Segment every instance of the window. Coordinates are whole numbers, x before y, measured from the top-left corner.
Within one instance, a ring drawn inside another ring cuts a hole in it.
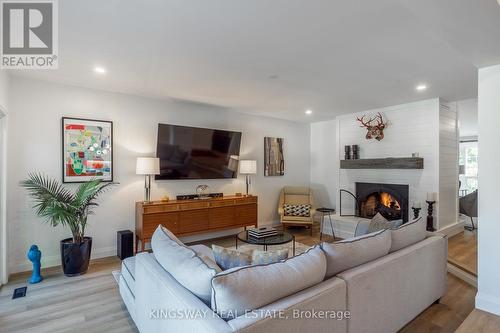
[[[461,142],[460,145],[459,164],[464,166],[464,170],[460,170],[465,173],[459,175],[459,180],[461,181],[460,194],[461,196],[472,192],[478,189],[478,141],[469,141],[467,142]]]

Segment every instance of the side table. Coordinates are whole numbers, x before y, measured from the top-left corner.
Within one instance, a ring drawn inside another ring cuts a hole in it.
[[[336,209],[323,207],[321,208],[316,209],[316,211],[321,213],[322,215],[321,219],[320,232],[320,240],[322,240],[323,229],[323,225],[325,216],[327,216],[329,217],[329,221],[332,232],[332,236],[333,236],[335,240],[335,234],[331,217],[332,212],[333,213],[335,213],[335,210]]]

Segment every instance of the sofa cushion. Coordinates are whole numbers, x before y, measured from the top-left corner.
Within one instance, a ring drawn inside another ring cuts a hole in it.
[[[284,214],[286,216],[293,216],[308,217],[310,216],[311,206],[310,204],[289,204],[285,203],[283,206]]]
[[[410,222],[406,223],[395,229],[391,230],[392,237],[392,242],[390,252],[394,252],[406,247],[414,244],[425,239],[427,234],[425,220],[421,217],[420,217]]]
[[[370,224],[368,229],[368,233],[372,233],[381,230],[386,229],[390,229],[392,225],[386,218],[379,213],[378,213],[371,219]]]
[[[218,274],[212,278],[212,309],[222,318],[228,320],[243,315],[247,311],[254,310],[287,296],[317,284],[324,280],[326,268],[325,256],[320,247],[316,246],[299,255],[277,263],[236,268]]]
[[[133,297],[135,297],[135,257],[128,257],[122,261],[121,271],[121,275],[122,275],[125,282]]]
[[[214,263],[205,256],[205,261],[193,250],[185,245],[167,229],[160,225],[153,234],[151,242],[153,253],[158,263],[182,285],[203,301],[209,304],[211,297],[211,288],[210,284],[211,278],[221,271]]]
[[[349,239],[333,243],[321,243],[321,247],[325,253],[327,265],[326,278],[329,278],[341,272],[373,260],[388,254],[391,247],[391,231],[387,229],[380,231]]]

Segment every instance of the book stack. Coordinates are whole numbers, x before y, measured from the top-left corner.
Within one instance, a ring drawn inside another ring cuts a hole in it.
[[[275,228],[268,226],[264,226],[266,227],[254,228],[248,230],[248,235],[252,237],[259,238],[263,238],[277,235],[277,231]]]

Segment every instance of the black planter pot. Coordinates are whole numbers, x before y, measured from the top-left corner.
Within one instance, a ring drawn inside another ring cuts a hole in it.
[[[88,268],[91,254],[92,242],[92,237],[84,237],[83,242],[79,243],[74,243],[72,238],[65,239],[60,241],[60,246],[62,265],[63,271],[66,276],[77,276],[86,273]]]

